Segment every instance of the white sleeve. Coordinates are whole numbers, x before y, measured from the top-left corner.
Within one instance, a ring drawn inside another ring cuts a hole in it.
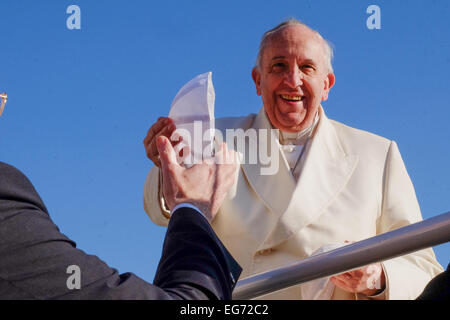
[[[161,226],[167,226],[169,222],[170,214],[170,210],[166,207],[162,193],[162,179],[159,168],[155,165],[150,171],[146,179],[144,188],[143,197],[143,202],[144,208],[147,214],[154,223]]]
[[[378,228],[378,233],[383,233],[421,221],[422,217],[413,186],[402,159],[396,143],[392,141],[387,157],[385,167],[382,210]],[[403,299],[414,299],[421,293],[428,282],[443,270],[437,261],[432,248],[421,250],[396,258],[384,261],[383,263],[386,279],[386,298],[390,300]]]

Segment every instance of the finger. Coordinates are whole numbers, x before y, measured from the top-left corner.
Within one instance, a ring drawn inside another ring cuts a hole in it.
[[[172,133],[176,128],[174,124],[171,124],[159,131],[156,135],[151,141],[149,145],[146,147],[146,151],[148,158],[150,158],[156,165],[155,158],[156,160],[159,156],[158,150],[156,145],[156,141],[158,137],[163,136],[169,138]],[[172,143],[173,146],[180,142],[175,142],[177,143]]]
[[[161,168],[160,158],[159,153],[153,156],[148,156],[148,157],[157,167]]]
[[[143,141],[144,145],[147,145],[149,143],[153,136],[154,131],[153,130],[156,124],[164,120],[161,119],[163,118],[158,118],[157,122],[156,122],[151,126],[147,132],[146,136]]]
[[[337,277],[332,277],[331,276],[330,281],[338,287],[348,292],[355,292],[355,290],[345,282],[340,279]]]
[[[341,275],[337,275],[333,277],[335,278],[345,283],[346,283],[346,285],[350,286],[352,281],[352,278],[345,274],[339,274]]]
[[[336,276],[335,279],[339,284],[341,288],[342,288],[348,291],[355,292],[357,291],[357,288],[359,284],[359,282],[354,279],[349,279],[341,277]]]
[[[349,272],[345,272],[345,273],[338,275],[338,277],[348,280],[352,279],[352,274]]]
[[[172,146],[167,137],[161,136],[157,138],[157,145],[158,151],[160,156],[161,166],[163,170],[163,173],[169,171],[167,170],[174,169],[180,167],[177,162],[176,154]]]
[[[160,136],[162,135],[168,138],[170,137],[173,132],[176,128],[176,126],[172,123],[164,127],[159,131],[155,133],[152,133],[151,138],[150,137],[148,141],[147,139],[146,149],[153,150],[157,151],[156,144],[156,139]]]
[[[226,164],[231,165],[232,165],[233,169],[236,166],[237,162],[237,155],[235,151],[231,149],[228,149],[228,148],[225,142],[224,145],[224,152],[226,156],[225,157]]]
[[[228,154],[229,164],[230,175],[234,176],[233,177],[233,182],[235,178],[235,177],[234,173],[236,172],[238,165],[238,153],[233,150],[228,150]]]
[[[221,143],[218,147],[215,153],[215,157],[214,158],[216,162],[216,163],[220,164],[224,164],[226,159],[225,160],[226,154],[226,145],[225,143]]]
[[[161,168],[161,162],[159,156],[158,156],[153,160],[152,160],[157,167],[160,168]]]
[[[236,178],[235,174],[237,166],[236,153],[232,150],[228,150],[224,142],[220,147],[216,157],[218,161],[219,167],[218,172],[221,180],[225,189],[229,189],[234,183]]]
[[[237,155],[234,150],[230,149],[228,149],[227,144],[224,142],[219,145],[215,155],[216,158],[216,162],[220,164],[225,164],[235,166],[237,162]]]
[[[364,277],[367,273],[366,274],[365,269],[361,268],[361,269],[354,270],[350,272],[348,272],[351,276],[352,277],[356,279],[360,279]]]
[[[344,273],[345,274],[338,275],[334,277],[339,280],[344,283],[346,283],[344,284],[350,288],[353,288],[355,291],[356,289],[360,283],[360,279],[355,278],[349,275]]]
[[[158,118],[157,122],[152,125],[148,131],[146,138],[144,140],[144,144],[147,145],[154,139],[155,139],[160,131],[164,128],[171,124],[173,124],[173,120],[167,117],[161,117],[159,118]]]
[[[151,147],[146,148],[146,152],[147,156],[153,163],[159,167],[160,167],[160,162],[159,157],[160,159],[159,153],[155,145],[156,152],[155,150],[150,148]]]

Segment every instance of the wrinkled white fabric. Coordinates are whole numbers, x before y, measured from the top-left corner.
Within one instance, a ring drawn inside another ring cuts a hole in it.
[[[5,93],[0,93],[0,116],[2,115],[7,99],[7,94]]]
[[[177,129],[170,139],[177,140],[181,136],[183,140],[176,148],[177,154],[180,149],[184,149],[183,158],[178,160],[183,163],[189,168],[192,164],[201,162],[204,154],[210,156],[211,152],[204,152],[204,150],[210,150],[212,146],[214,127],[215,129],[214,118],[214,109],[215,93],[212,81],[212,72],[207,72],[197,76],[182,87],[177,94],[174,99],[169,113],[169,117],[174,120]]]
[[[307,300],[330,300],[332,297],[334,292],[335,286],[330,280],[330,277],[326,277],[307,282],[301,285],[301,293],[302,299]],[[313,256],[333,250],[341,247],[347,245],[345,242],[340,244],[332,244],[326,245],[320,248],[314,252],[311,256]]]

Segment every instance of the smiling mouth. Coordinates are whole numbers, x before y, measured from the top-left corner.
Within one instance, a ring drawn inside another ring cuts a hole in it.
[[[305,97],[304,96],[294,95],[285,95],[283,94],[279,96],[283,99],[283,100],[296,102],[301,101],[303,101]]]

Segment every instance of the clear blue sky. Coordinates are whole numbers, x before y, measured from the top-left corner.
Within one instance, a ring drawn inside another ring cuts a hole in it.
[[[167,115],[172,99],[183,84],[198,74],[212,70],[216,94],[216,116],[236,116],[257,112],[261,105],[250,76],[262,33],[288,17],[299,18],[322,33],[335,47],[334,65],[337,82],[324,106],[328,116],[345,124],[379,134],[397,142],[415,187],[425,219],[450,210],[450,141],[448,92],[450,68],[450,2],[446,0],[394,1],[193,1],[114,1],[92,0],[26,1],[0,0],[0,91],[7,91],[10,98],[0,122],[0,160],[19,167],[33,182],[62,232],[75,240],[84,251],[97,255],[121,272],[130,271],[151,282],[159,260],[165,228],[154,226],[143,210],[142,195],[146,174],[152,165],[145,155],[142,141],[149,127],[158,117]],[[366,7],[375,3],[381,7],[381,30],[368,30]],[[66,8],[73,3],[81,7],[81,30],[68,30]],[[450,243],[435,248],[439,262],[446,267],[450,260]]]

